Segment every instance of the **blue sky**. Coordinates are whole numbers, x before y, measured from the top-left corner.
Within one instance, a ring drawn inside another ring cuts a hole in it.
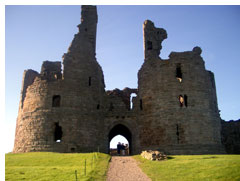
[[[160,57],[167,59],[171,51],[189,51],[196,46],[200,46],[203,51],[202,56],[205,61],[206,68],[214,72],[217,90],[218,103],[222,119],[228,120],[240,118],[240,78],[239,74],[240,62],[240,6],[138,6],[135,5],[131,6],[98,6],[98,20],[96,57],[103,69],[106,87],[106,90],[117,88],[123,89],[125,87],[137,88],[137,73],[143,63],[143,38],[142,25],[144,20],[148,19],[154,22],[156,27],[160,27],[166,29],[169,37],[162,43],[163,48]],[[42,62],[46,60],[55,61],[61,61],[63,54],[67,52],[68,47],[78,30],[77,25],[80,24],[80,6],[6,6],[5,11],[5,89],[5,116],[6,136],[9,140],[5,152],[11,151],[13,146],[16,120],[17,117],[23,71],[26,69],[33,69],[40,72]]]

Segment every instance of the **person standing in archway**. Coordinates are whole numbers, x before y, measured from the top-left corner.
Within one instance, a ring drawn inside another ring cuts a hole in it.
[[[120,155],[125,156],[125,147],[124,143],[122,143],[121,148],[121,149],[122,154]]]
[[[117,148],[117,154],[120,155],[121,145],[120,141],[119,143],[118,141]]]
[[[129,145],[127,144],[126,143],[125,148],[126,155],[129,155]]]

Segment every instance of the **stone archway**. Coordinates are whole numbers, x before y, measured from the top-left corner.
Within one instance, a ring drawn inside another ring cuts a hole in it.
[[[124,136],[127,140],[129,144],[129,154],[131,154],[132,150],[132,134],[130,130],[127,128],[129,127],[127,127],[122,124],[118,124],[114,126],[110,131],[108,135],[108,149],[110,146],[110,142],[112,139],[113,138],[118,135],[120,135]],[[108,152],[110,151],[109,149]]]

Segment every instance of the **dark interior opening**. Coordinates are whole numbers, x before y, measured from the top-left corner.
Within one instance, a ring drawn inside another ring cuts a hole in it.
[[[140,110],[143,110],[142,99],[140,99]]]
[[[179,133],[179,126],[180,125],[176,124],[176,129],[177,141],[178,145],[180,140]]]
[[[184,103],[187,108],[188,105],[188,99],[187,95],[184,95]]]
[[[60,107],[61,97],[60,95],[54,95],[52,99],[52,107]]]
[[[182,82],[182,75],[181,64],[178,64],[176,68],[176,78],[180,81],[178,82]]]
[[[129,144],[129,154],[131,154],[132,146],[132,135],[129,129],[125,126],[121,124],[117,124],[119,125],[114,126],[109,133],[108,138],[109,142],[108,140],[108,145],[109,151],[110,153],[110,142],[115,136],[120,135],[124,136],[127,140]]]
[[[151,41],[147,41],[147,50],[152,50],[152,42]]]
[[[101,109],[100,108],[100,104],[97,104],[97,110]]]
[[[55,123],[54,139],[55,142],[61,142],[62,141],[62,137],[63,131],[62,133],[62,128],[63,127],[59,126],[59,123]]]
[[[89,83],[88,81],[90,87],[91,85],[91,77],[89,77]]]

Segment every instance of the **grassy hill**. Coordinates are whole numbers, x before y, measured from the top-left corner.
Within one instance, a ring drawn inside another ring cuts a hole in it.
[[[150,161],[138,155],[133,157],[139,162],[139,165],[146,174],[154,181],[166,181],[170,180],[175,181],[175,180],[180,181],[186,181],[209,180],[236,181],[240,181],[240,155],[203,155],[173,156],[169,157],[169,159],[165,161]]]
[[[11,181],[27,180],[36,181],[76,181],[76,176],[78,180],[105,180],[110,156],[106,154],[98,153],[80,153],[82,154],[76,153],[72,154],[43,152],[31,152],[33,153],[13,154],[6,154],[5,171],[5,179]],[[85,169],[85,159],[86,161],[86,172]]]

